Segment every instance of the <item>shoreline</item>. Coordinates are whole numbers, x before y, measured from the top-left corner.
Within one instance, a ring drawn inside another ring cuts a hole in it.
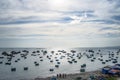
[[[102,77],[102,78],[116,78],[112,80],[120,80],[120,76],[111,76],[112,75],[102,74],[101,70],[90,71],[90,72],[83,72],[83,73],[66,74],[64,77],[52,76],[51,77],[46,77],[46,78],[39,78],[39,77],[36,78],[31,80],[53,80],[51,78],[56,78],[55,80],[91,80],[91,79],[89,79],[90,77],[96,77],[96,78],[99,78]],[[95,79],[95,80],[99,80],[99,79]],[[80,79],[80,78],[82,78]],[[54,80],[54,79],[53,79]],[[108,80],[108,79],[107,80]]]
[[[103,74],[102,75],[101,70],[94,70],[96,71],[92,71],[80,73],[68,74],[67,74],[63,77],[64,76],[59,77],[56,75],[57,76],[52,76],[44,78],[40,78],[38,77],[34,79],[31,80],[51,80],[52,77],[54,77],[58,80],[74,80],[79,77],[83,78],[81,79],[83,80],[87,80],[89,77],[94,75],[95,76],[103,76],[107,77],[108,76]],[[61,73],[61,75],[62,75],[62,74]]]

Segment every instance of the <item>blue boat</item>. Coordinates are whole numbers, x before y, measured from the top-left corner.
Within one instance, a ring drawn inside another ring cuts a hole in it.
[[[102,73],[105,74],[118,75],[120,74],[120,64],[117,64],[111,67],[106,67],[102,68]]]
[[[107,66],[103,68],[102,69],[102,73],[104,74],[108,74],[109,72],[110,69],[111,71],[111,67]]]

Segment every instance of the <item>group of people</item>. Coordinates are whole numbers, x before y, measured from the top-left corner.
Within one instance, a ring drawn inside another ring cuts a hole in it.
[[[57,78],[66,78],[67,76],[67,74],[57,74],[56,77],[54,76],[50,79],[53,80],[57,80]]]
[[[57,74],[57,78],[66,78],[67,74]]]

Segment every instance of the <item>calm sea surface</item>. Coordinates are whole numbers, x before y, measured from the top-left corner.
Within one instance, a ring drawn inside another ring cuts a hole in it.
[[[87,71],[91,71],[99,69],[107,65],[113,65],[117,63],[119,63],[120,65],[120,47],[114,48],[78,48],[66,49],[48,48],[27,48],[1,48],[0,51],[0,80],[12,80],[29,79],[33,79],[37,77],[46,77],[54,75],[61,73],[67,73],[65,74],[74,73],[80,73],[81,65],[86,64],[86,66],[85,70]],[[16,71],[11,71],[11,68],[16,68]],[[28,70],[24,70],[24,67],[28,67]],[[55,65],[58,65],[58,67],[55,67]],[[53,71],[50,71],[50,69],[53,69]],[[106,63],[103,63],[104,62]]]

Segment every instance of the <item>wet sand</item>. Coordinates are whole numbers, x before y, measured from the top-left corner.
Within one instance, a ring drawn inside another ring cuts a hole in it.
[[[67,76],[61,77],[53,76],[45,78],[40,78],[30,79],[33,80],[51,80],[52,77],[54,77],[58,80],[91,80],[89,79],[91,75],[92,76],[96,77],[96,78],[95,80],[100,80],[98,79],[97,78],[101,77],[107,78],[112,77],[114,76],[106,75],[104,74],[102,74],[100,70],[98,70],[96,71],[86,72],[82,73],[70,74],[65,75]],[[114,77],[118,77],[117,78],[117,80],[120,80],[120,76],[115,76]],[[80,78],[81,76],[81,79],[76,79],[79,78]]]

